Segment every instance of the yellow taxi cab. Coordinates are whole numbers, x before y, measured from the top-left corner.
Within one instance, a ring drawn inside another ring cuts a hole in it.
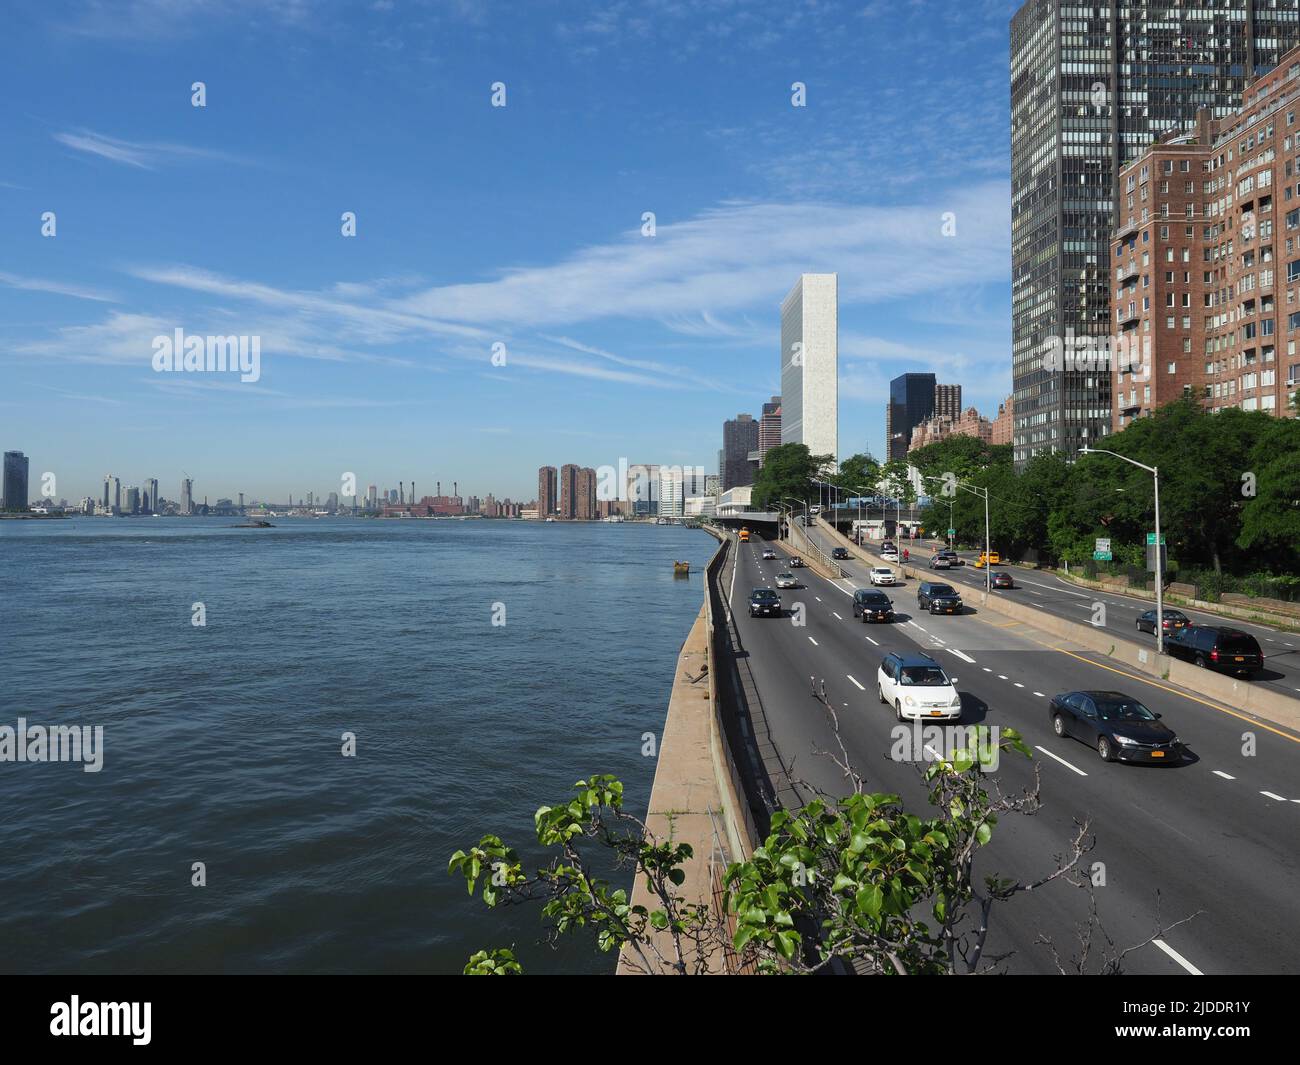
[[[983,568],[987,565],[998,565],[1001,561],[999,552],[981,552],[978,558],[974,563],[974,568]]]

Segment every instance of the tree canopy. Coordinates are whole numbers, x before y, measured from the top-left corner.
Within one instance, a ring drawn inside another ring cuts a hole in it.
[[[1300,570],[1300,421],[1234,409],[1210,414],[1194,398],[1171,403],[1098,442],[1098,446],[1160,470],[1161,525],[1170,558],[1182,566],[1242,573],[1262,569],[1283,573]],[[1078,455],[1072,462],[1057,452],[1035,456],[1018,476],[1013,470],[1010,447],[986,445],[973,438],[957,436],[914,452],[909,458],[926,476],[941,478],[946,474],[989,490],[991,537],[996,548],[1012,557],[1036,549],[1052,559],[1077,563],[1091,559],[1096,537],[1110,538],[1116,561],[1143,565],[1146,534],[1154,529],[1153,478],[1149,472],[1109,455]],[[934,501],[922,518],[927,528],[947,528],[950,513],[959,540],[982,543],[984,533],[983,502],[977,496],[959,490],[954,498],[939,495],[940,483],[929,480],[927,488]]]
[[[753,485],[752,506],[757,510],[766,510],[785,499],[816,500],[819,490],[813,483],[814,479],[822,479],[822,472],[834,466],[834,456],[813,455],[805,444],[792,443],[777,446],[767,452]]]

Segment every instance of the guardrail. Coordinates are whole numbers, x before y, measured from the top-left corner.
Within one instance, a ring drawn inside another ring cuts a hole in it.
[[[787,524],[787,541],[793,540],[796,530],[802,543],[799,547],[800,554],[809,555],[826,571],[822,575],[834,580],[842,579],[845,575],[839,564],[835,561],[820,548],[809,534],[805,527],[795,524]]]

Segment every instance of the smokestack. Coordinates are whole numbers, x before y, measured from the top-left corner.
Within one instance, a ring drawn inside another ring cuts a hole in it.
[[[436,480],[436,496],[441,496],[441,484],[440,480]]]
[[[458,482],[453,480],[453,498],[458,498]]]
[[[410,501],[413,505],[416,501],[415,481],[411,481],[411,497]]]
[[[399,481],[399,504],[405,504],[405,482]]]

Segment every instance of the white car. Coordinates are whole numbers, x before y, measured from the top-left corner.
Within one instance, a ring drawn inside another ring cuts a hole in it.
[[[930,656],[920,653],[889,653],[883,660],[878,670],[878,695],[881,702],[894,707],[898,721],[938,719],[959,720],[962,713],[961,698],[955,686],[956,681],[948,677],[942,667]]]
[[[775,583],[778,589],[792,589],[798,586],[797,578],[791,572],[782,572],[777,575]]]
[[[881,556],[883,560],[896,563],[899,561],[899,556],[896,549],[886,549],[882,551]]]
[[[896,578],[893,570],[887,567],[873,567],[870,571],[869,577],[871,585],[885,585],[892,586],[896,584]]]
[[[776,559],[776,552],[771,548],[763,550],[761,558],[765,560],[772,560]]]

